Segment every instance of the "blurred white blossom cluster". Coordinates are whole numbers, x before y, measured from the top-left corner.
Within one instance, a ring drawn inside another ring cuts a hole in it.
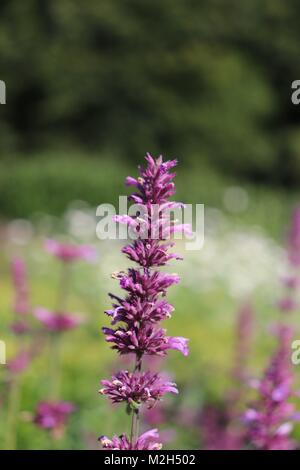
[[[252,295],[254,291],[262,290],[267,297],[274,300],[274,286],[278,285],[278,278],[285,274],[285,250],[263,231],[261,227],[242,226],[233,223],[220,211],[216,209],[207,209],[205,215],[205,240],[203,250],[196,252],[184,252],[185,262],[180,271],[184,285],[199,290],[212,290],[221,285],[233,298],[242,299]]]

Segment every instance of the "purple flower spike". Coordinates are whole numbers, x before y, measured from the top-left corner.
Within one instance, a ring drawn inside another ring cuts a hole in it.
[[[80,245],[61,243],[55,240],[51,239],[47,239],[45,242],[45,249],[51,254],[59,259],[64,262],[73,262],[79,260],[84,260],[88,262],[94,262],[96,259],[96,251],[93,247],[86,245]]]
[[[256,388],[258,392],[258,398],[249,408],[243,416],[243,420],[247,429],[247,439],[254,448],[262,450],[287,450],[294,449],[295,445],[290,436],[296,415],[294,405],[288,401],[294,395],[292,389],[292,375],[290,369],[290,344],[292,336],[291,328],[281,325],[276,330],[279,340],[279,345],[273,356],[269,365],[264,374],[262,380],[257,383]]]
[[[102,381],[101,393],[111,399],[113,403],[126,402],[132,410],[132,432],[129,440],[124,434],[120,437],[114,436],[111,440],[105,437],[99,438],[105,449],[159,449],[161,445],[157,441],[158,437],[156,429],[138,436],[139,409],[143,403],[151,406],[163,397],[167,392],[178,393],[176,385],[149,371],[141,372],[142,362],[145,356],[165,356],[170,349],[180,351],[184,356],[188,355],[187,338],[167,336],[166,331],[158,324],[163,320],[170,318],[174,308],[165,298],[168,288],[179,282],[178,275],[158,271],[157,267],[164,266],[172,259],[182,259],[176,254],[168,252],[174,243],[168,239],[176,232],[190,234],[188,226],[170,221],[166,211],[182,207],[183,204],[167,200],[176,193],[173,180],[176,174],[170,171],[177,165],[175,160],[164,162],[161,157],[155,160],[149,153],[146,157],[147,167],[139,169],[139,178],[126,177],[126,185],[135,187],[135,192],[129,196],[129,200],[139,204],[141,209],[139,216],[133,217],[126,215],[115,216],[115,220],[128,226],[134,233],[134,241],[122,249],[123,253],[138,266],[123,272],[114,273],[113,277],[118,280],[125,294],[124,299],[110,293],[113,302],[112,309],[105,312],[111,320],[111,324],[115,328],[107,327],[102,328],[107,342],[121,355],[135,354],[135,364],[132,372],[122,371],[114,375],[111,381],[107,380]]]

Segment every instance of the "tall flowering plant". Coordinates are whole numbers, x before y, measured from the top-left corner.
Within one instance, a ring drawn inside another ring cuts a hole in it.
[[[257,390],[258,394],[257,398],[247,410],[244,416],[244,420],[247,430],[247,434],[246,438],[250,445],[256,449],[265,450],[289,450],[295,448],[295,444],[290,435],[293,429],[293,421],[299,421],[300,416],[291,400],[296,394],[293,390],[293,376],[291,372],[290,357],[290,344],[292,336],[292,330],[287,326],[283,325],[279,325],[276,332],[279,343],[261,380],[253,382],[253,387]]]
[[[119,437],[115,436],[111,439],[103,436],[99,439],[105,449],[115,449],[152,450],[161,448],[157,430],[153,429],[139,436],[140,409],[142,405],[151,407],[167,393],[178,393],[176,384],[166,380],[161,376],[148,370],[142,370],[145,355],[156,356],[165,356],[169,349],[180,350],[186,357],[188,353],[187,338],[168,336],[165,329],[161,328],[160,322],[170,317],[174,307],[165,298],[167,289],[180,281],[176,274],[167,274],[157,270],[173,259],[179,259],[178,255],[167,252],[175,243],[166,240],[169,234],[188,229],[183,225],[175,225],[165,213],[180,207],[179,203],[168,201],[175,194],[174,175],[171,170],[178,163],[174,160],[163,161],[161,157],[155,160],[148,154],[145,158],[147,163],[146,168],[139,168],[139,178],[126,177],[126,185],[135,187],[135,191],[129,196],[129,200],[139,205],[142,215],[134,217],[117,215],[116,220],[134,229],[136,236],[133,241],[122,249],[125,255],[138,266],[125,272],[114,273],[114,277],[118,279],[121,287],[125,292],[125,298],[110,294],[114,305],[106,313],[111,320],[111,328],[102,328],[106,339],[120,355],[133,355],[134,361],[132,371],[122,370],[117,373],[109,380],[102,380],[101,394],[105,395],[114,403],[125,403],[131,415],[131,429],[129,437],[123,434]]]
[[[243,417],[246,427],[246,439],[252,448],[264,450],[290,450],[296,447],[295,443],[291,437],[294,422],[300,419],[299,413],[295,411],[295,405],[290,401],[298,394],[293,391],[293,377],[290,360],[291,346],[294,329],[286,324],[286,319],[282,314],[296,310],[298,306],[297,293],[299,286],[299,277],[297,271],[300,265],[300,208],[298,207],[293,213],[288,234],[287,247],[287,258],[289,270],[289,275],[283,279],[283,284],[287,293],[278,301],[278,308],[281,315],[280,321],[275,327],[275,333],[278,337],[278,347],[274,352],[261,380],[252,382],[253,388],[257,389],[258,395],[257,400],[251,404]]]

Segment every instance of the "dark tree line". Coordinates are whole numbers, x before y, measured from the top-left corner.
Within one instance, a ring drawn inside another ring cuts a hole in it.
[[[7,84],[7,104],[0,107],[0,142],[1,156],[18,150],[24,154],[34,150],[63,145],[74,145],[87,151],[114,152],[135,160],[146,150],[198,160],[208,160],[223,170],[251,178],[267,179],[273,182],[296,183],[300,181],[300,109],[291,104],[291,82],[300,77],[300,36],[299,19],[300,7],[297,0],[103,0],[0,0],[0,78]]]

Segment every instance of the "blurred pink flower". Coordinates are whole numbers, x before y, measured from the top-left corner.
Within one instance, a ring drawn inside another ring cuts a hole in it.
[[[30,330],[29,326],[26,321],[22,320],[18,320],[14,322],[13,322],[10,327],[12,332],[17,335],[20,335],[29,332]]]
[[[280,311],[285,312],[289,312],[293,311],[297,309],[297,303],[295,299],[291,297],[287,296],[282,298],[278,301],[277,305]]]
[[[39,307],[34,310],[34,315],[48,330],[58,332],[67,331],[73,329],[83,322],[83,318],[77,315],[71,314],[71,313],[51,311],[41,307]]]
[[[68,418],[71,413],[75,411],[75,407],[73,403],[64,401],[42,401],[38,403],[35,416],[34,415],[33,422],[39,427],[47,430],[51,430],[54,437],[61,437],[65,426],[67,423]]]
[[[27,278],[26,267],[24,261],[20,258],[15,257],[11,263],[11,270],[12,278],[15,290],[14,311],[18,314],[22,315],[28,313],[29,309],[28,300],[28,295]]]
[[[289,275],[291,276],[286,276],[282,278],[282,282],[285,287],[293,291],[300,287],[300,279],[295,275]]]
[[[201,416],[203,447],[206,450],[238,450],[242,448],[243,440],[243,434],[232,426],[232,421],[231,412],[225,407],[224,409],[220,409],[212,405],[206,405],[202,411]]]
[[[92,246],[86,245],[79,245],[67,243],[61,243],[55,240],[51,239],[47,239],[45,242],[45,249],[51,254],[58,258],[64,262],[72,262],[78,260],[84,260],[90,262],[94,262],[97,256],[96,251]]]
[[[10,360],[7,365],[8,369],[12,374],[16,375],[22,373],[27,368],[29,364],[31,359],[31,355],[28,351],[22,350],[17,353],[15,357]]]
[[[149,408],[145,408],[143,411],[143,417],[145,421],[146,422],[150,425],[159,425],[163,423],[166,419],[166,413],[164,408],[162,404],[158,402],[155,407]]]

